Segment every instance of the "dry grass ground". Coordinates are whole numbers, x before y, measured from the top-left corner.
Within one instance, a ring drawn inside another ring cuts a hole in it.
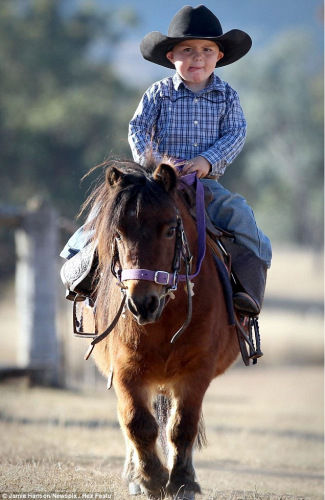
[[[319,305],[323,299],[322,260],[309,252],[289,248],[274,250],[274,261],[268,282],[266,305],[260,320],[264,356],[257,367],[244,368],[240,361],[224,375],[213,382],[205,398],[204,410],[209,446],[195,455],[197,475],[202,486],[204,500],[263,498],[323,498],[323,316]],[[119,476],[123,467],[124,443],[116,420],[116,403],[114,393],[105,391],[105,381],[101,379],[90,391],[90,384],[96,380],[93,364],[81,361],[85,346],[82,340],[71,338],[71,307],[66,308],[59,318],[60,337],[63,342],[66,361],[74,385],[89,387],[81,392],[35,388],[29,389],[21,382],[0,385],[0,461],[1,465],[0,492],[100,492],[113,493],[115,500],[128,498],[127,492]],[[0,303],[1,330],[0,345],[0,364],[15,363],[18,340],[12,288],[2,291]]]
[[[205,400],[204,412],[209,444],[204,450],[195,452],[196,471],[203,490],[202,498],[212,500],[236,498],[302,498],[321,499],[323,494],[323,425],[322,371],[320,367],[286,368],[265,368],[261,365],[253,370],[233,369],[212,383]],[[116,419],[116,405],[114,393],[102,391],[82,393],[35,388],[30,390],[10,383],[1,387],[1,409],[0,418],[1,440],[1,469],[0,492],[103,492],[114,493],[115,500],[128,498],[127,491],[120,479],[124,454],[124,443]]]

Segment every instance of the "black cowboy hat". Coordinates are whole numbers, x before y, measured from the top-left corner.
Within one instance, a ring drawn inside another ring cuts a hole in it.
[[[151,32],[145,36],[141,43],[140,48],[142,54],[145,59],[154,63],[170,68],[174,68],[174,65],[167,59],[166,54],[169,51],[177,44],[185,40],[198,39],[205,39],[213,41],[219,46],[221,51],[224,53],[224,57],[217,62],[216,67],[224,66],[232,63],[244,56],[249,50],[252,44],[252,40],[248,34],[238,29],[234,29],[224,34],[220,23],[218,19],[208,8],[203,5],[197,7],[185,6],[175,14],[170,24],[167,36],[157,31]]]

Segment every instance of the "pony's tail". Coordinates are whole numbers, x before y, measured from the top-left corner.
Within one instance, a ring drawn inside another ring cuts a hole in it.
[[[207,444],[208,444],[206,435],[204,419],[202,411],[201,413],[199,422],[199,426],[198,433],[196,439],[195,446],[199,449],[201,449],[207,446]]]
[[[168,451],[168,445],[166,432],[166,428],[168,420],[170,415],[171,407],[171,401],[169,397],[164,394],[158,394],[156,397],[153,405],[155,414],[159,427],[159,441],[163,451],[165,457],[167,457]],[[201,413],[199,422],[198,433],[196,437],[195,445],[199,450],[207,446],[207,441],[204,422],[203,413]]]
[[[155,415],[159,428],[159,433],[158,437],[165,459],[168,455],[168,446],[166,428],[169,417],[170,416],[171,404],[170,398],[169,398],[164,394],[158,394],[155,399],[153,407],[154,409]]]

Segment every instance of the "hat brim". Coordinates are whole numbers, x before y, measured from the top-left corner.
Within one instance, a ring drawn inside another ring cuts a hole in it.
[[[225,56],[217,62],[216,67],[224,66],[233,63],[245,55],[250,49],[252,45],[252,40],[248,34],[238,29],[234,29],[222,35],[215,37],[200,37],[188,36],[176,38],[166,36],[157,31],[151,32],[144,37],[140,45],[140,50],[144,59],[159,65],[169,68],[174,69],[174,65],[167,59],[166,54],[169,51],[177,44],[185,40],[202,39],[210,40],[221,45]]]

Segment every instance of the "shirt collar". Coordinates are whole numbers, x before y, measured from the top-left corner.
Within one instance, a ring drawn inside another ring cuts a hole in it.
[[[225,93],[225,85],[223,81],[216,75],[213,73],[211,80],[207,87],[206,87],[195,94],[200,94],[209,92],[213,91],[217,91]],[[175,91],[178,91],[180,87],[181,87],[185,88],[191,92],[194,92],[185,85],[185,84],[178,73],[176,71],[172,79]]]

